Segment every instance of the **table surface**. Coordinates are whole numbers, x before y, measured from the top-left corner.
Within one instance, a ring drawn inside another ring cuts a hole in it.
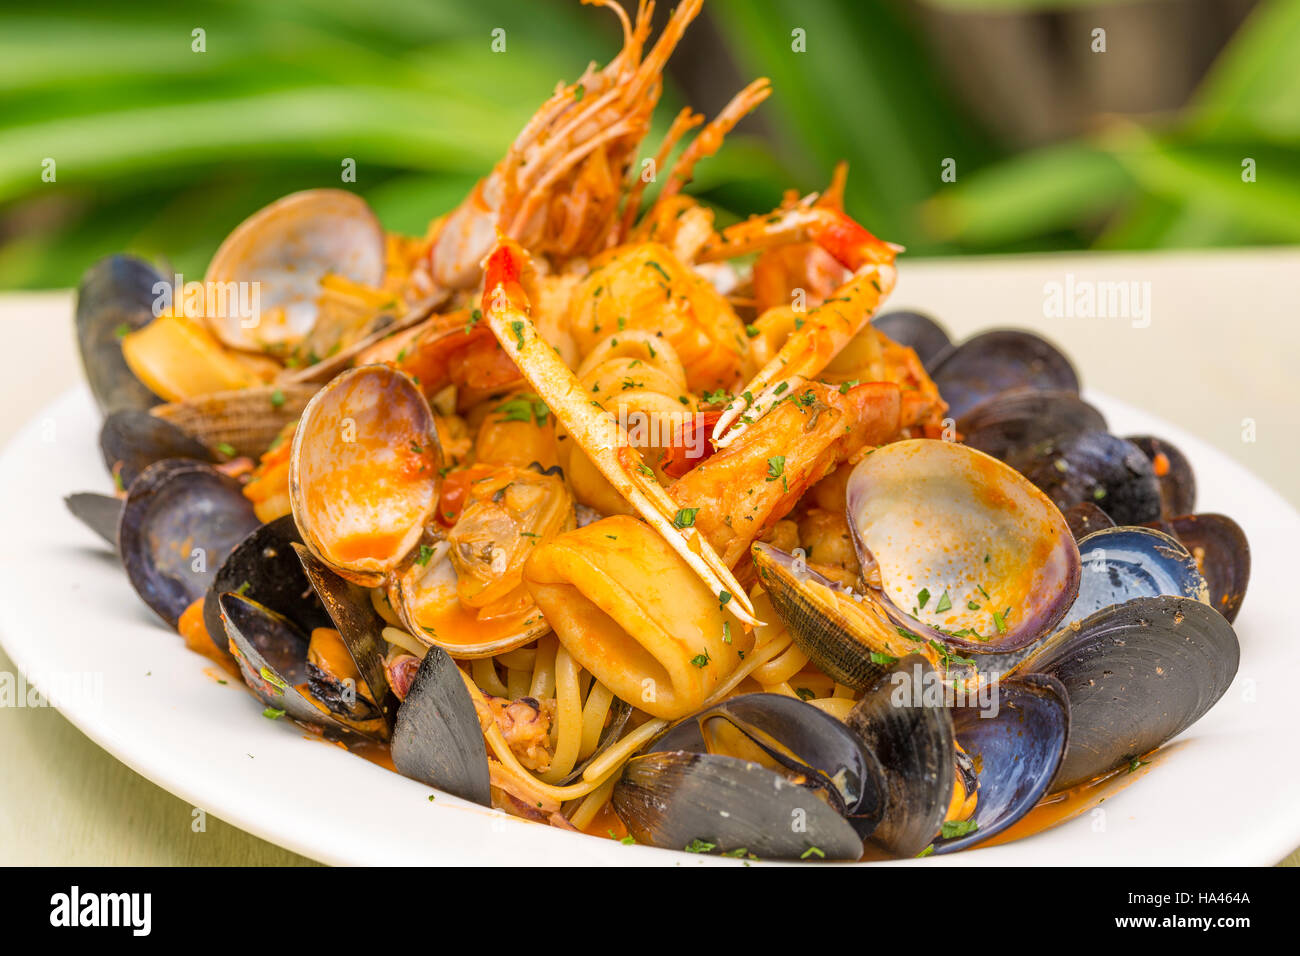
[[[890,308],[918,308],[938,318],[956,338],[996,326],[1032,327],[1053,339],[1072,357],[1087,386],[1140,406],[1206,440],[1268,482],[1295,506],[1300,507],[1300,458],[1293,432],[1300,391],[1292,369],[1300,352],[1300,314],[1294,283],[1300,275],[1300,248],[1185,253],[1054,255],[904,262]],[[293,865],[313,862],[208,816],[206,827],[196,832],[191,806],[141,777],[97,747],[52,708],[6,708],[0,718],[0,865]],[[72,334],[72,294],[65,292],[0,295],[0,329],[14,362],[0,386],[0,443],[81,377]],[[1086,317],[1048,305],[1057,286],[1083,307],[1080,290],[1097,289],[1101,283],[1138,284],[1127,317]],[[12,673],[15,667],[0,650],[0,672]],[[1299,849],[1285,863],[1300,865]]]

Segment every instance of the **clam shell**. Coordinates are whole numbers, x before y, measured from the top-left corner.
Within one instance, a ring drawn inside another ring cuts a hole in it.
[[[1026,647],[1051,630],[1075,599],[1079,580],[1078,548],[1058,508],[1012,468],[972,448],[949,442],[920,439],[892,443],[877,449],[854,468],[847,486],[847,516],[866,583],[893,619],[909,632],[955,647],[988,654],[1000,654]]]
[[[256,458],[263,454],[281,434],[285,426],[299,418],[319,387],[310,385],[269,385],[233,391],[219,392],[156,407],[151,414],[172,424],[212,449],[229,445],[235,454]]]

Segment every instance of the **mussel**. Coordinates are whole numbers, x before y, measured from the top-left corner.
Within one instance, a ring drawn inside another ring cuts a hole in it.
[[[987,399],[1012,389],[1025,388],[1046,391],[1079,392],[1079,379],[1069,360],[1052,344],[1040,336],[1025,330],[1002,329],[982,333],[946,350],[926,365],[953,418],[959,419]]]
[[[927,366],[951,345],[951,340],[945,329],[930,316],[915,311],[892,311],[872,317],[871,323],[873,327],[895,342],[913,349],[923,364]]]
[[[218,460],[211,448],[173,424],[148,412],[135,409],[122,409],[108,413],[102,424],[99,441],[104,463],[119,489],[128,487],[143,470],[153,463],[166,459],[188,459],[199,462],[214,463]]]
[[[1204,513],[1177,516],[1149,523],[1154,527],[1177,539],[1191,554],[1206,581],[1211,605],[1230,622],[1235,620],[1245,596],[1250,577],[1251,559],[1249,544],[1244,532],[1237,523],[1225,515],[1214,513]]]
[[[1135,436],[1127,439],[1140,449],[1151,462],[1159,487],[1163,518],[1190,514],[1195,510],[1196,494],[1195,475],[1188,459],[1178,448],[1168,441],[1150,436]]]
[[[1071,722],[1066,754],[1052,784],[1052,791],[1063,790],[1093,779],[1146,755],[1189,727],[1223,696],[1236,673],[1241,651],[1230,623],[1209,605],[1183,596],[1139,597],[1099,611],[1063,629],[1039,646],[1018,668],[1016,674],[1047,674],[1062,682],[1070,702]]]
[[[1071,391],[1053,391],[1030,388],[1016,388],[996,395],[983,401],[957,419],[956,426],[965,444],[1006,462],[1042,444],[1058,442],[1086,431],[1105,430],[1106,422],[1100,412]]]
[[[162,276],[143,260],[128,255],[114,255],[101,260],[87,271],[78,287],[75,323],[81,360],[89,386],[101,411],[106,413],[121,409],[147,409],[162,400],[140,382],[127,365],[120,342],[127,333],[142,328],[152,321],[160,283],[166,285]]]
[[[118,549],[131,583],[144,601],[174,629],[182,613],[206,592],[217,571],[231,550],[259,524],[237,481],[200,462],[173,459],[157,462],[147,467],[129,487],[118,527]]]
[[[1173,537],[1151,529],[1135,527],[1114,527],[1094,532],[1079,542],[1082,570],[1078,597],[1059,625],[1062,629],[1101,610],[1136,598],[1166,595],[1181,596],[1208,603],[1208,593],[1205,581],[1192,555]]]
[[[732,698],[683,720],[629,761],[613,791],[613,806],[637,841],[665,848],[715,849],[726,855],[751,855],[772,859],[858,859],[863,851],[860,834],[875,830],[883,805],[883,783],[879,767],[854,734],[836,720],[797,699],[768,694],[751,694]]]
[[[1061,439],[1039,444],[1013,455],[1008,461],[1041,489],[1063,510],[1083,502],[1095,503],[1119,525],[1134,525],[1157,519],[1161,513],[1160,487],[1151,463],[1138,447],[1130,442],[1102,431],[1085,431]]]

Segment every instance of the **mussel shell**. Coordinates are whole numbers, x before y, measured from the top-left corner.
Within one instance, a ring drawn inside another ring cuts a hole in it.
[[[294,542],[292,547],[316,595],[324,606],[334,627],[338,631],[388,728],[393,728],[399,703],[389,684],[384,664],[388,644],[381,635],[386,624],[376,611],[368,593],[360,587],[345,580],[332,572],[300,543]]]
[[[869,840],[894,857],[913,857],[925,849],[940,831],[952,797],[955,781],[956,741],[951,709],[926,689],[936,686],[940,676],[923,656],[913,654],[902,659],[866,693],[849,714],[846,723],[861,739],[877,760],[884,775],[887,797],[884,815]]]
[[[485,741],[475,709],[458,667],[442,649],[433,646],[427,652],[398,712],[391,743],[391,755],[398,772],[461,798],[485,806],[492,805]]]
[[[1183,515],[1155,522],[1149,525],[1177,538],[1192,555],[1207,583],[1210,604],[1230,622],[1236,621],[1250,578],[1251,560],[1249,544],[1244,532],[1236,522],[1223,514],[1205,513],[1194,515]]]
[[[846,815],[864,837],[874,830],[884,812],[885,796],[883,775],[875,758],[865,749],[859,737],[838,720],[797,698],[767,693],[753,693],[733,697],[678,722],[642,752],[669,751],[709,752],[749,759],[744,754],[727,752],[724,741],[714,730],[717,723],[725,723],[740,733],[750,745],[763,753],[768,760],[790,772],[808,778],[807,785],[831,794],[829,802]]]
[[[927,366],[951,345],[950,337],[944,328],[929,316],[918,312],[899,310],[872,317],[871,323],[874,328],[896,343],[913,348],[923,365]]]
[[[147,325],[154,317],[155,285],[167,281],[143,260],[128,255],[113,255],[100,260],[85,273],[78,288],[75,322],[81,359],[88,383],[101,411],[105,413],[124,408],[147,409],[162,400],[135,377],[122,356],[121,330],[134,331]]]
[[[713,844],[720,853],[748,853],[763,859],[799,859],[858,860],[862,854],[862,841],[848,821],[811,790],[793,783],[760,764],[725,755],[663,750],[631,758],[613,790],[612,805],[637,842],[680,851],[700,840]]]
[[[1002,329],[982,333],[946,350],[927,367],[953,418],[960,418],[986,399],[1010,389],[1029,388],[1040,390],[1079,392],[1079,379],[1069,360],[1047,340],[1029,331]]]
[[[611,702],[605,726],[598,740],[596,747],[588,757],[580,762],[558,782],[561,787],[574,783],[582,777],[588,767],[605,754],[622,737],[633,710],[631,704],[615,696]]]
[[[1178,448],[1168,441],[1150,436],[1134,436],[1127,439],[1141,450],[1152,463],[1159,486],[1162,505],[1162,515],[1167,518],[1175,516],[1188,515],[1194,512],[1196,499],[1196,484],[1194,472],[1188,459]]]
[[[1058,626],[1064,628],[1101,610],[1135,598],[1165,595],[1181,596],[1209,603],[1206,583],[1192,555],[1173,537],[1153,529],[1134,527],[1115,527],[1093,533],[1079,543],[1082,567],[1078,598]]]
[[[889,659],[899,657],[899,645],[905,643],[883,609],[872,599],[863,595],[847,595],[839,585],[810,568],[800,567],[793,556],[764,542],[756,542],[750,550],[760,582],[769,594],[774,608],[786,626],[795,644],[825,673],[838,682],[858,690],[871,686],[887,668]]]
[[[1065,752],[1071,722],[1067,693],[1059,681],[1042,673],[1002,679],[995,686],[997,713],[989,717],[978,705],[966,704],[951,709],[956,740],[978,769],[978,801],[971,819],[978,828],[963,836],[935,840],[935,854],[958,851],[996,835],[1024,816],[1047,792]]]
[[[119,409],[108,414],[102,423],[99,440],[100,449],[106,467],[124,489],[128,487],[143,470],[155,462],[167,459],[187,459],[214,464],[218,459],[205,444],[171,423],[148,412],[135,409]]]
[[[315,704],[296,688],[309,680],[307,656],[308,638],[294,623],[272,610],[233,592],[225,592],[217,600],[224,626],[245,681],[256,697],[268,707],[336,739],[354,732],[352,728]]]
[[[291,515],[287,515],[256,528],[237,545],[219,568],[207,593],[204,604],[204,621],[208,632],[221,651],[228,651],[227,639],[220,615],[219,596],[227,592],[235,592],[282,615],[308,634],[315,628],[334,626],[314,591],[293,548],[294,543],[301,543],[301,537]]]
[[[1043,493],[1009,466],[974,449],[952,442],[917,439],[885,444],[859,462],[849,477],[846,494],[847,519],[868,589],[902,628],[923,638],[981,654],[1001,654],[1023,648],[1049,632],[1073,602],[1079,585],[1078,548],[1059,510]]]
[[[1191,726],[1222,697],[1236,674],[1240,653],[1237,637],[1228,621],[1210,606],[1185,597],[1138,598],[1100,611],[1051,637],[1026,660],[1018,673],[1048,673],[1063,684],[1070,702],[1071,722],[1067,752],[1051,788],[1055,792],[1086,782],[1150,752]]]
[[[171,627],[176,629],[180,615],[195,601],[204,596],[225,558],[259,523],[238,482],[205,464],[186,460],[165,460],[151,465],[130,485],[118,529],[119,551],[131,583],[144,601]]]
[[[123,506],[123,500],[115,496],[86,492],[77,492],[64,497],[65,503],[71,513],[85,525],[116,550],[117,546],[117,532]]]
[[[1160,488],[1151,464],[1139,448],[1125,440],[1101,431],[1082,433],[1036,447],[1013,457],[1010,462],[1054,501],[1062,511],[1086,500],[1095,503],[1119,525],[1135,525],[1154,520],[1160,516],[1161,508]]]
[[[985,400],[957,419],[956,427],[964,443],[1003,461],[1043,442],[1057,441],[1086,431],[1105,430],[1106,422],[1100,412],[1072,391],[1048,391],[1029,388],[1020,388],[1004,392]]]
[[[1062,512],[1073,536],[1077,542],[1097,531],[1116,526],[1113,519],[1093,503],[1085,501],[1071,506]]]

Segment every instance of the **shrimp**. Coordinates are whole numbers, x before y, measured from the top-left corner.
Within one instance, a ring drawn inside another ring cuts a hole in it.
[[[561,84],[528,123],[490,174],[480,181],[456,209],[435,225],[427,266],[432,283],[439,288],[472,290],[482,278],[481,262],[494,246],[498,232],[558,264],[570,258],[589,255],[609,245],[609,235],[620,228],[619,205],[624,195],[624,177],[650,127],[651,116],[661,94],[663,66],[702,7],[702,0],[684,0],[674,11],[654,46],[642,57],[649,36],[654,8],[653,0],[640,0],[634,23],[614,0],[583,0],[612,10],[619,19],[623,30],[623,49],[601,70],[591,65],[574,84]]]

